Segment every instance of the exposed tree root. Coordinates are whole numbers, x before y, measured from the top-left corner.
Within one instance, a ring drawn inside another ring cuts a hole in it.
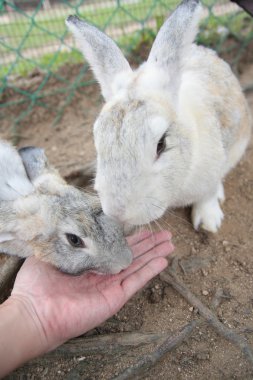
[[[124,351],[130,348],[137,348],[137,347],[157,342],[164,338],[168,334],[162,333],[118,333],[79,338],[73,339],[67,342],[50,353],[46,354],[42,357],[34,359],[34,360],[27,364],[28,366],[33,365],[40,363],[41,364],[45,361],[55,360],[55,359],[59,358],[88,355],[93,354],[98,354],[119,353]]]
[[[172,335],[170,335],[164,340],[162,344],[157,347],[154,351],[149,354],[142,357],[135,363],[117,376],[111,379],[114,380],[121,380],[133,378],[144,371],[148,369],[155,364],[167,353],[175,348],[186,339],[190,336],[199,321],[192,321],[185,326],[178,332]]]
[[[251,327],[245,327],[243,328],[242,328],[236,331],[240,334],[252,334],[253,332],[253,328]]]
[[[168,270],[167,272],[163,272],[160,276],[162,280],[169,284],[178,292],[193,306],[198,310],[200,315],[221,335],[228,340],[234,344],[239,347],[244,354],[253,366],[253,354],[252,350],[247,342],[245,338],[239,335],[234,331],[230,329],[220,322],[214,313],[199,300],[186,286],[183,282],[179,280],[173,271]]]

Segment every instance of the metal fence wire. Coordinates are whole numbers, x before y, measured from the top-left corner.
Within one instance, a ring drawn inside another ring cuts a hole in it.
[[[66,108],[73,100],[77,93],[85,93],[85,89],[93,83],[93,78],[88,69],[87,64],[83,64],[83,58],[75,46],[73,38],[66,30],[65,19],[70,14],[75,14],[102,29],[116,41],[130,58],[136,60],[142,60],[146,48],[150,47],[155,36],[162,23],[179,2],[178,0],[97,0],[93,1],[77,0],[0,0],[0,115],[1,127],[12,127],[13,135],[17,134],[18,129],[29,125],[29,116],[40,108],[49,113],[52,119],[52,125],[59,121]],[[248,59],[253,46],[253,19],[234,3],[228,0],[203,0],[204,11],[197,43],[212,47],[232,65],[235,71],[240,69],[240,64]]]

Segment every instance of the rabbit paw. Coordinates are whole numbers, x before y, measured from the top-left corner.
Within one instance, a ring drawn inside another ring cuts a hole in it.
[[[192,219],[194,227],[197,231],[200,228],[214,233],[217,232],[221,225],[224,215],[220,207],[219,200],[224,202],[224,197],[223,186],[222,188],[222,192],[220,192],[220,187],[216,195],[216,196],[204,202],[200,202],[193,205],[192,212]]]
[[[225,201],[225,197],[223,185],[221,182],[218,187],[217,194],[217,198],[221,204]]]

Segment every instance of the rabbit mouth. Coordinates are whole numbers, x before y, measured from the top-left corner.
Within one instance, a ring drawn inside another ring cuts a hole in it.
[[[104,269],[101,268],[88,270],[89,273],[92,273],[103,276],[114,275],[118,274],[124,270],[129,266],[127,264],[127,266],[122,268],[122,266],[121,266],[118,268],[113,268],[109,269],[109,268]],[[86,270],[85,271],[86,273]]]
[[[97,268],[92,270],[92,272],[102,275],[114,275],[119,273],[128,268],[131,264],[133,260],[132,254],[130,250],[128,250],[124,252],[126,254],[122,260],[121,262],[114,262],[116,263],[110,262],[109,265],[101,266]]]
[[[118,274],[129,267],[129,265],[131,265],[133,259],[131,254],[131,258],[130,256],[128,261],[124,260],[124,264],[120,264],[118,263],[116,264],[110,263],[110,266],[108,266],[97,268],[91,271],[92,272],[101,275],[114,275]]]
[[[77,277],[82,275],[87,272],[91,272],[93,270],[89,269],[85,269],[87,268],[80,270],[71,270],[60,267],[57,267],[58,270],[63,273],[68,275],[75,276]]]
[[[76,277],[81,276],[86,273],[95,273],[93,274],[105,275],[109,273],[101,272],[99,270],[92,268],[86,268],[79,270],[72,270],[64,269],[59,267],[58,269],[63,273],[69,275]]]
[[[77,277],[82,275],[85,273],[93,273],[99,275],[113,275],[117,274],[126,269],[130,265],[132,261],[132,256],[128,263],[123,264],[125,265],[119,264],[111,265],[110,267],[108,266],[93,267],[81,269],[71,270],[65,268],[59,267],[58,268],[61,272],[72,276],[76,276]]]

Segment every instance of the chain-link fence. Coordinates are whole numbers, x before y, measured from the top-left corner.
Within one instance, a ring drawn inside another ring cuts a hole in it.
[[[12,126],[14,135],[19,128],[29,124],[29,116],[40,108],[51,115],[52,125],[58,122],[63,114],[68,104],[72,102],[77,93],[85,93],[85,89],[93,83],[93,79],[80,53],[75,47],[72,36],[66,31],[65,18],[70,14],[75,14],[96,25],[114,38],[132,60],[143,60],[146,50],[151,44],[159,28],[165,19],[180,1],[176,0],[98,0],[94,1],[76,0],[12,0],[8,1],[0,0],[0,115],[1,125],[6,128]],[[235,4],[227,0],[203,0],[204,9],[198,43],[210,46],[214,49],[232,64],[236,71],[241,63],[250,58],[250,47],[253,48],[253,19]]]

